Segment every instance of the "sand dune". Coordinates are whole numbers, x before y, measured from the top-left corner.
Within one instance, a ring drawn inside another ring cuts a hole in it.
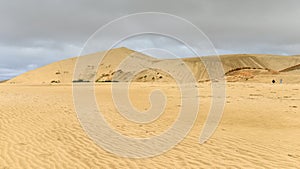
[[[8,81],[8,83],[19,84],[50,84],[51,82],[56,83],[72,83],[74,72],[75,64],[76,66],[77,57],[68,59],[53,63],[31,71],[25,73],[19,76]],[[124,58],[131,54],[137,57],[142,57],[146,60],[147,56],[125,48],[120,48],[118,49],[114,49],[107,52],[107,56],[103,58],[103,63],[99,65],[99,70],[97,76],[96,80],[101,80],[101,75],[109,73],[110,75]],[[83,79],[91,80],[89,79],[94,76],[93,73],[98,71],[96,71],[97,65],[90,65],[85,68],[78,77],[83,76]],[[105,52],[101,52],[81,57],[87,60],[93,61],[98,59],[100,55],[106,53]]]
[[[182,68],[181,60],[175,59],[166,59],[162,60],[125,48],[118,48],[105,52],[101,52],[81,57],[79,59],[81,64],[83,62],[88,64],[83,65],[78,64],[77,58],[73,58],[53,63],[26,73],[10,80],[6,83],[15,84],[39,84],[62,83],[70,83],[73,81],[94,81],[98,82],[121,81],[126,81],[151,82],[156,81],[165,82],[172,81],[170,73],[174,76],[180,76],[173,72],[165,72],[158,69],[152,69],[156,66],[166,69],[173,69],[177,70]],[[259,82],[261,74],[265,79],[268,78],[268,82],[282,73],[287,72],[294,75],[299,75],[299,68],[300,58],[296,56],[261,55],[258,54],[237,54],[233,55],[225,55],[219,56],[224,69],[224,75],[229,76],[227,79],[230,81],[251,81]],[[211,56],[210,57],[184,58],[182,60],[190,69],[198,82],[211,80],[205,68],[204,62],[213,67],[215,63],[215,57]],[[292,79],[286,79],[285,82],[290,83],[294,83],[299,82]],[[75,63],[81,69],[74,73]],[[105,55],[99,66],[99,57],[105,54]],[[214,69],[223,69],[219,67],[214,67]],[[137,72],[137,66],[141,71]],[[156,73],[161,74],[156,77]],[[129,77],[136,76],[133,78]]]

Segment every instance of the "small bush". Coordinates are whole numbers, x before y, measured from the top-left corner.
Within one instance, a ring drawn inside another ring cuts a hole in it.
[[[60,83],[60,80],[52,80],[51,83]]]

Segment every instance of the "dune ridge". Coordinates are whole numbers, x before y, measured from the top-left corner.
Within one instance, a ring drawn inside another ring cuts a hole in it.
[[[74,70],[78,57],[68,59],[53,63],[25,73],[5,82],[12,84],[41,84],[60,83],[85,82],[89,81],[101,82],[122,81],[153,82],[168,82],[173,81],[173,79],[168,72],[152,69],[151,66],[156,65],[164,67],[172,67],[176,69],[180,69],[180,65],[177,59],[159,59],[122,47],[92,54],[81,57],[78,58],[87,62],[90,63],[74,75]],[[242,81],[265,82],[260,80],[261,76],[270,81],[270,79],[283,78],[278,76],[288,73],[294,75],[299,75],[300,56],[288,56],[257,54],[234,54],[232,55],[221,55],[220,60],[223,66],[225,78],[229,81]],[[205,67],[204,62],[214,67],[215,56],[203,56],[205,57],[183,58],[182,60],[190,69],[198,82],[207,81],[211,80],[209,77]],[[125,70],[120,69],[119,65],[129,58],[133,59],[133,63],[125,63]],[[140,72],[136,72],[129,67],[136,66],[144,67],[146,69]],[[99,56],[106,54],[100,64],[98,66]],[[287,79],[286,82],[291,83],[299,82],[292,79]],[[134,65],[137,60],[139,61],[139,65]],[[129,79],[133,76],[134,74],[135,78]],[[214,69],[222,69],[217,67]]]

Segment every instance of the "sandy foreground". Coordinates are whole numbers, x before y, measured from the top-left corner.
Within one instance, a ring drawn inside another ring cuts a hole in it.
[[[73,102],[72,85],[12,85],[4,84],[0,85],[0,168],[72,168],[195,168],[296,168],[300,166],[300,84],[232,83],[227,83],[227,90],[224,114],[220,124],[213,136],[204,144],[199,144],[199,136],[211,104],[211,93],[209,83],[199,83],[198,87],[200,102],[200,110],[194,126],[186,138],[173,148],[165,153],[151,158],[137,159],[123,158],[108,152],[98,146],[86,135],[77,118]],[[119,115],[113,104],[111,94],[111,83],[96,84],[96,97],[102,112],[112,128],[126,136],[135,137],[150,137],[160,134],[172,125],[178,114],[180,106],[180,95],[176,84],[168,83],[140,83],[136,82],[130,86],[130,97],[133,105],[139,110],[146,110],[150,105],[148,97],[152,89],[161,89],[166,95],[168,101],[163,115],[155,121],[149,124],[139,124],[128,121]]]

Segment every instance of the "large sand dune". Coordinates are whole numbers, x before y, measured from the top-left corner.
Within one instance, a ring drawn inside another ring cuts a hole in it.
[[[39,84],[62,83],[70,83],[73,81],[94,81],[98,82],[119,81],[130,81],[130,80],[142,82],[160,81],[163,82],[173,81],[170,73],[174,76],[180,76],[172,72],[168,72],[157,69],[153,69],[154,66],[165,68],[181,69],[181,60],[177,59],[166,59],[162,60],[125,48],[118,48],[111,50],[79,57],[80,63],[76,62],[78,58],[73,58],[53,63],[26,73],[10,80],[6,83],[17,84]],[[221,62],[223,66],[224,73],[229,81],[252,81],[259,82],[261,74],[266,81],[261,82],[270,82],[273,78],[277,79],[284,78],[285,83],[294,83],[298,82],[295,78],[287,79],[282,76],[277,76],[289,72],[294,75],[299,75],[299,71],[300,57],[296,56],[259,55],[259,54],[237,54],[233,55],[224,55],[220,56]],[[207,57],[184,58],[182,60],[190,69],[197,81],[206,81],[211,80],[206,70],[204,63],[211,66],[215,69],[222,69],[222,67],[214,67],[216,60],[214,56],[205,56]],[[80,69],[74,74],[75,63]],[[140,72],[136,72],[136,67],[145,68]],[[99,63],[100,56],[104,56],[102,61]],[[135,78],[130,79],[133,74]]]

